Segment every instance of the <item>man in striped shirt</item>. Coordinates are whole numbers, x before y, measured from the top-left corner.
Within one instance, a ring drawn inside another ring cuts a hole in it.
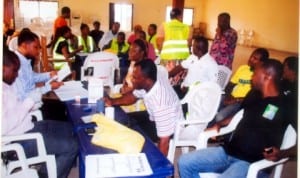
[[[183,118],[183,114],[179,98],[173,89],[169,82],[168,82],[162,77],[156,78],[161,75],[157,73],[157,68],[153,61],[149,60],[143,60],[135,64],[133,71],[134,75],[132,80],[133,86],[136,89],[132,92],[124,94],[121,98],[112,99],[105,96],[104,100],[107,106],[116,105],[129,105],[135,103],[139,98],[143,98],[147,111],[149,115],[149,120],[155,123],[157,135],[159,138],[158,147],[163,154],[167,156],[169,141],[175,130],[176,121]]]

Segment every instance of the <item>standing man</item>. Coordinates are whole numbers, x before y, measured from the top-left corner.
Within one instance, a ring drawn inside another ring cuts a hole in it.
[[[61,11],[61,15],[55,19],[54,26],[54,35],[58,27],[59,28],[64,26],[68,26],[68,24],[66,20],[67,19],[71,18],[70,17],[70,15],[71,11],[69,7],[66,6],[62,8]]]
[[[136,102],[138,98],[143,98],[147,111],[149,115],[149,120],[155,123],[155,127],[157,135],[159,138],[158,143],[158,147],[161,152],[165,155],[168,153],[169,141],[175,130],[176,121],[183,118],[183,114],[180,102],[175,92],[172,88],[170,84],[162,79],[157,78],[157,68],[153,61],[149,60],[142,60],[134,64],[133,74],[134,73],[132,80],[134,91],[126,93],[119,98],[112,99],[107,97],[103,99],[108,106],[117,105],[128,105],[132,104]]]
[[[118,31],[119,33],[120,23],[118,22],[114,22],[111,28],[111,30],[108,30],[110,31],[104,33],[103,37],[101,39],[98,44],[98,47],[101,49],[99,50],[103,50],[102,48],[109,43],[112,39],[116,39],[117,37]]]
[[[177,8],[173,8],[170,14],[171,21],[163,23],[161,27],[159,29],[157,36],[157,46],[160,52],[160,58],[164,65],[165,64],[168,70],[170,70],[174,68],[181,60],[185,60],[190,54],[190,50],[191,44],[192,34],[188,25],[182,23],[182,11]]]
[[[230,23],[230,16],[227,12],[219,14],[218,19],[218,26],[216,30],[216,34],[210,49],[210,55],[215,58],[216,62],[220,65],[224,65],[231,69],[232,69],[232,65],[234,57],[235,47],[236,49],[237,37],[237,33],[235,29],[231,28]]]

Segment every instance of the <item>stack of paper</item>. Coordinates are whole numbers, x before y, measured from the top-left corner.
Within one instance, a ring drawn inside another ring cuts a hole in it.
[[[79,81],[67,81],[69,82],[64,82],[64,85],[60,86],[58,89],[54,90],[54,91],[61,101],[65,101],[72,100],[76,97],[74,96],[80,96],[80,98],[87,98],[88,96],[88,92],[85,88],[84,90],[82,83]]]
[[[150,175],[153,173],[146,156],[145,153],[133,154],[119,154],[114,154],[92,155],[90,155],[86,156],[86,168],[85,173],[86,173],[85,177],[90,178],[109,177],[113,177],[136,176],[145,176]]]

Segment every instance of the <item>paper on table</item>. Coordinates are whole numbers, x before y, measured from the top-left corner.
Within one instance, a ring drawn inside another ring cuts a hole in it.
[[[59,70],[57,74],[58,78],[58,79],[56,80],[60,82],[70,74],[71,74],[71,72],[70,68],[68,64],[64,64],[66,65],[62,65],[64,66]]]
[[[85,177],[92,178],[107,177],[111,177],[134,176],[143,176],[150,175],[153,173],[146,156],[145,153],[131,154],[120,154],[115,153],[115,154],[92,155],[90,155],[86,156],[86,161],[85,159],[86,165],[86,169],[85,173],[86,173]]]
[[[82,87],[82,85],[80,81],[67,81],[69,82],[64,82],[64,85],[60,86],[58,89],[54,90],[54,91],[61,101],[65,101],[72,100],[76,97],[74,96],[80,96],[80,98],[87,98],[88,96],[88,91]]]

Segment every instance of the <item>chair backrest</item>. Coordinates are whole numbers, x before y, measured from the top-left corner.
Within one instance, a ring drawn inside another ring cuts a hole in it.
[[[217,83],[208,81],[209,82],[204,82],[194,85],[190,87],[188,92],[185,97],[181,100],[181,104],[186,103],[188,104],[188,110],[187,119],[189,120],[200,119],[206,122],[207,122],[211,121],[214,117],[216,113],[220,103],[221,97],[221,90],[218,84]]]
[[[87,80],[89,76],[90,77],[94,77],[102,79],[105,86],[110,86],[112,87],[114,83],[114,77],[115,69],[119,69],[119,60],[117,56],[116,55],[109,52],[105,52],[101,51],[102,52],[96,52],[88,55],[85,60],[84,64],[82,68],[81,80]]]
[[[232,72],[229,68],[223,65],[218,65],[218,71],[217,82],[220,86],[222,90],[224,90],[227,84],[228,83],[231,76]]]

